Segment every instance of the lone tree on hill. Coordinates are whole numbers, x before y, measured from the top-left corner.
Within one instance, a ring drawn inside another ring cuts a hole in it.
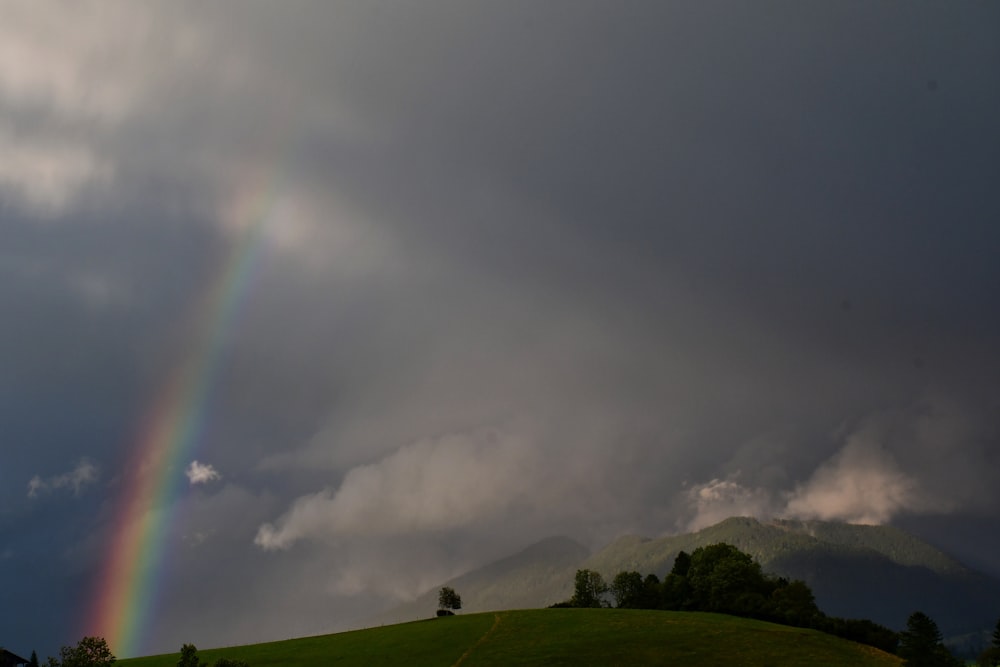
[[[910,667],[949,667],[958,666],[963,664],[952,656],[943,644],[941,633],[936,623],[928,616],[922,612],[917,611],[910,615],[907,621],[907,628],[900,635],[898,655],[904,659],[904,664]]]
[[[460,595],[457,594],[453,588],[445,586],[441,588],[439,592],[438,605],[440,609],[457,610],[461,609],[462,604]]]
[[[201,661],[197,655],[197,648],[192,644],[184,644],[181,649],[180,654],[180,659],[177,663],[177,667],[207,667],[207,663]]]

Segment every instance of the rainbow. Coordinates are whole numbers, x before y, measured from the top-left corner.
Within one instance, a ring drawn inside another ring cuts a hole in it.
[[[249,215],[236,215],[250,221],[230,250],[229,255],[193,308],[194,334],[190,350],[159,389],[142,425],[136,442],[130,447],[131,457],[125,470],[122,496],[118,497],[111,537],[91,605],[83,620],[84,634],[104,637],[117,657],[135,656],[142,648],[153,618],[171,531],[182,492],[186,487],[185,466],[194,457],[208,410],[213,387],[224,357],[225,341],[245,299],[263,244],[263,230],[273,203],[277,178],[268,178],[272,186],[241,202],[240,209]]]

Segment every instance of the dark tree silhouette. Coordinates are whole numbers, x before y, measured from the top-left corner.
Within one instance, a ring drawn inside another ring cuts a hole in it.
[[[662,585],[655,572],[647,575],[643,581],[643,587],[640,604],[640,608],[645,609],[659,609],[662,605]]]
[[[609,588],[600,573],[587,569],[582,569],[576,571],[574,593],[570,601],[571,606],[589,608],[603,606],[603,596],[608,592]]]
[[[116,662],[116,658],[111,652],[106,642],[103,638],[86,636],[74,647],[63,646],[60,652],[60,659],[49,657],[47,667],[110,667]]]
[[[680,551],[676,557],[670,574],[686,577],[690,569],[691,563],[691,556],[684,551]]]
[[[675,560],[673,568],[662,583],[655,574],[647,575],[644,580],[638,572],[619,572],[609,588],[598,573],[584,569],[576,571],[574,596],[569,600],[551,606],[556,607],[595,607],[608,606],[601,597],[610,590],[618,607],[649,609],[707,611],[758,618],[794,626],[812,628],[894,653],[899,645],[899,635],[895,631],[866,619],[845,619],[826,616],[817,606],[813,592],[806,583],[763,574],[759,563],[733,545],[720,543],[698,548],[691,555],[681,551]]]
[[[614,578],[610,586],[610,591],[615,601],[616,606],[620,608],[641,608],[644,589],[642,575],[638,572],[634,571],[628,572],[623,572],[618,573]]]
[[[461,609],[462,604],[460,595],[457,594],[453,588],[445,586],[440,589],[438,603],[440,609],[456,610]]]
[[[770,599],[771,614],[778,620],[793,625],[805,627],[814,627],[822,617],[822,613],[816,604],[814,595],[808,585],[798,579],[790,582],[780,580],[782,585],[777,586],[771,594]]]
[[[960,664],[948,651],[943,645],[941,633],[936,623],[928,616],[922,612],[918,611],[910,615],[907,621],[907,628],[900,635],[898,655],[904,659],[904,664],[911,667],[951,667]]]
[[[978,656],[977,663],[978,667],[996,667],[1000,666],[1000,618],[998,620],[992,636],[992,645],[986,649]]]
[[[207,667],[207,663],[201,662],[197,655],[197,648],[192,644],[184,644],[181,649],[180,654],[180,659],[177,664],[177,667]]]
[[[697,609],[742,615],[756,615],[765,608],[764,594],[767,586],[759,564],[749,555],[729,544],[719,543],[696,549],[691,556],[689,569],[686,578],[691,587],[692,599]]]

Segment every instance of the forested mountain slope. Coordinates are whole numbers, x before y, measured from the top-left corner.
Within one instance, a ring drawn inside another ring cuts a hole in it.
[[[820,609],[833,616],[867,618],[899,630],[912,610],[921,610],[935,618],[946,636],[990,627],[1000,612],[1000,582],[968,568],[932,546],[903,531],[890,526],[869,526],[817,521],[776,520],[765,522],[743,517],[735,517],[694,533],[654,539],[623,537],[587,559],[582,565],[608,576],[624,569],[663,575],[670,570],[677,553],[724,541],[755,557],[766,572],[805,581],[813,589]]]
[[[574,572],[580,568],[596,570],[609,580],[618,572],[632,570],[665,576],[680,550],[689,553],[702,546],[723,542],[736,546],[760,562],[765,572],[805,581],[814,591],[819,608],[831,616],[866,618],[899,630],[910,613],[920,609],[935,619],[946,636],[992,627],[1000,611],[1000,582],[968,568],[932,546],[903,531],[889,526],[868,526],[816,521],[776,520],[762,522],[751,518],[733,517],[697,532],[651,539],[637,536],[623,536],[592,555],[569,538],[551,538],[512,556],[442,584],[454,587],[462,597],[467,611],[544,607],[571,596]],[[378,623],[429,617],[436,610],[437,591],[435,587],[416,600],[377,618]]]

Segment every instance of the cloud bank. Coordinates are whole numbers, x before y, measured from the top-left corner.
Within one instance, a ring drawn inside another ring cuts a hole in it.
[[[405,446],[381,461],[351,469],[337,490],[329,489],[299,498],[288,512],[272,524],[263,524],[258,531],[254,543],[265,549],[284,549],[304,538],[362,535],[394,535],[454,529],[479,521],[486,521],[524,502],[527,492],[538,482],[535,470],[539,459],[532,444],[509,435],[489,430],[424,440]]]
[[[1000,500],[1000,494],[986,483],[983,471],[996,464],[996,453],[981,447],[995,438],[995,427],[985,412],[976,412],[947,398],[929,397],[906,409],[873,413],[842,437],[840,448],[790,488],[745,485],[740,482],[740,471],[726,478],[692,486],[687,492],[689,518],[684,525],[694,531],[729,516],[782,517],[881,525],[905,515],[931,515],[952,513],[959,507],[988,507]],[[781,461],[760,461],[762,469]]]

